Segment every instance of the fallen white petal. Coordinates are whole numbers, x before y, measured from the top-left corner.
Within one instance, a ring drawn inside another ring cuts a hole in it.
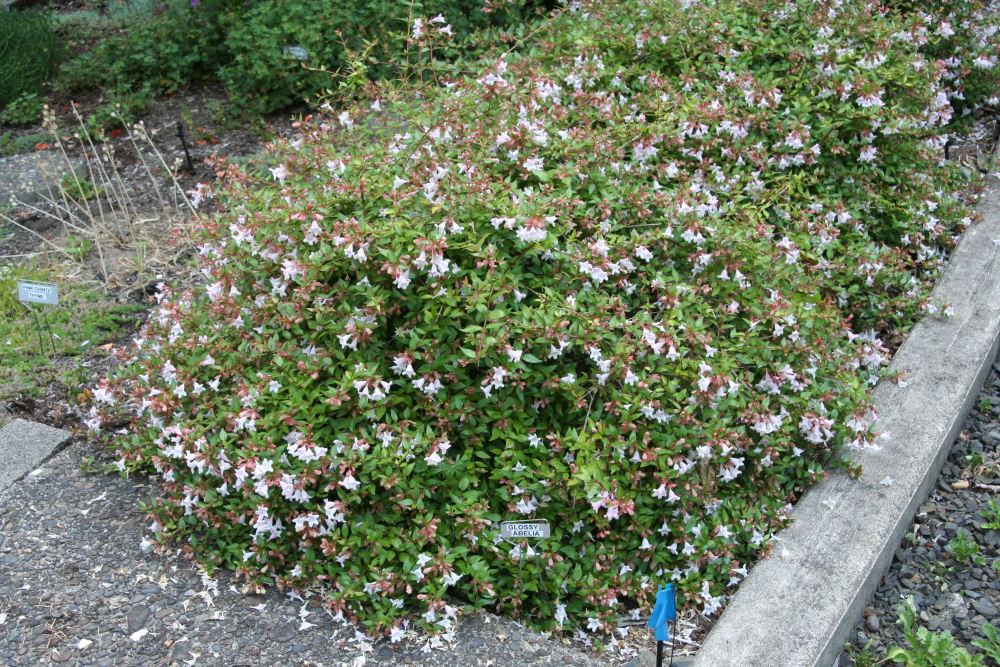
[[[887,476],[886,477],[882,479],[879,483],[884,486],[890,486],[894,483],[893,479]]]
[[[94,641],[87,639],[82,639],[76,644],[77,649],[81,650],[81,651],[86,649],[92,645]]]
[[[130,635],[130,639],[135,642],[139,641],[149,633],[148,629],[143,628],[135,632]]]

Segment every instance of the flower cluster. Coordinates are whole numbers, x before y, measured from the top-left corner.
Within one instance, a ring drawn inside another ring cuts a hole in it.
[[[966,223],[953,172],[939,164],[941,127],[950,117],[948,67],[920,51],[937,26],[928,14],[892,16],[863,1],[703,2],[573,3],[537,36],[537,49],[496,59],[474,77],[454,79],[423,98],[381,89],[377,107],[391,119],[384,127],[366,120],[372,104],[307,120],[294,141],[274,144],[263,178],[237,170],[217,198],[226,208],[204,221],[204,288],[161,288],[157,309],[115,376],[100,385],[95,419],[127,419],[131,429],[111,440],[122,469],[151,468],[164,484],[154,512],[162,543],[173,537],[208,564],[232,568],[253,585],[324,583],[332,610],[397,639],[411,623],[450,634],[456,598],[549,626],[613,630],[620,616],[648,606],[659,583],[675,580],[688,605],[713,614],[787,519],[789,504],[846,448],[878,448],[867,392],[889,354],[880,337],[913,320],[953,238]],[[542,543],[504,540],[501,520],[547,518],[553,535]],[[411,26],[415,40],[440,24],[432,19]]]

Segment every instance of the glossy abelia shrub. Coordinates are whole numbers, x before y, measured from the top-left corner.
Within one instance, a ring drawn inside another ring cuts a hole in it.
[[[382,89],[362,107],[332,111],[302,124],[298,138],[272,146],[266,172],[232,171],[216,197],[221,211],[205,217],[200,251],[206,282],[201,287],[162,287],[154,314],[116,373],[99,387],[92,427],[124,418],[129,427],[111,440],[121,469],[150,468],[162,479],[163,495],[153,508],[160,541],[173,540],[211,566],[231,568],[253,585],[323,586],[331,609],[399,640],[414,625],[450,634],[458,604],[487,605],[547,628],[613,629],[623,616],[645,612],[658,585],[675,580],[687,607],[712,615],[787,518],[791,501],[841,453],[878,446],[866,392],[888,355],[881,336],[913,321],[948,248],[968,218],[953,192],[957,177],[941,160],[941,129],[951,116],[945,65],[926,59],[919,46],[929,27],[922,15],[891,15],[862,2],[699,2],[573,3],[535,37],[534,47],[485,62],[480,72],[415,96]],[[553,535],[544,542],[504,541],[499,521],[547,518]],[[373,131],[373,109],[393,120]]]

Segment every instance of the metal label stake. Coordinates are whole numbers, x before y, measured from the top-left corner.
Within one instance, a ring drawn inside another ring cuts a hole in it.
[[[38,313],[28,303],[36,303],[50,305],[58,305],[58,285],[50,283],[22,280],[17,280],[18,300],[33,314],[36,324],[41,351],[45,352]],[[45,311],[42,312],[49,335],[53,356],[56,352],[53,334]]]
[[[528,540],[533,539],[543,541],[551,536],[550,523],[544,519],[530,519],[522,521],[502,521],[500,539],[519,549],[517,588],[519,595],[523,590],[523,569],[524,559],[533,557],[537,559],[536,566],[538,577],[539,590],[546,598],[547,602],[550,602],[541,574],[542,569],[540,565],[542,552],[533,550]]]
[[[183,150],[185,154],[189,175],[194,176],[195,172],[190,154],[188,148],[183,130],[182,122],[177,122],[177,137],[179,137],[181,141]]]

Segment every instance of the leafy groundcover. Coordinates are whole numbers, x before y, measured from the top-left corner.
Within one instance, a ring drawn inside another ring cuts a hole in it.
[[[954,193],[964,176],[943,160],[944,124],[972,109],[997,78],[994,30],[972,2],[884,7],[864,1],[625,0],[570,3],[526,46],[417,96],[382,90],[379,98],[305,122],[297,139],[272,146],[270,172],[231,171],[227,186],[212,194],[219,211],[204,216],[204,288],[161,287],[155,312],[114,375],[97,386],[90,427],[104,433],[122,471],[154,471],[164,494],[152,508],[161,545],[175,543],[210,567],[231,568],[251,586],[322,587],[332,610],[396,641],[417,628],[447,640],[460,608],[485,605],[543,628],[611,631],[623,616],[647,614],[657,587],[673,579],[685,606],[712,615],[768,545],[800,491],[853,450],[878,446],[867,392],[888,357],[880,337],[904,330],[928,304],[928,286],[970,215]],[[543,542],[500,539],[500,520],[548,519],[552,536]],[[410,25],[416,47],[448,34],[443,23],[427,17]],[[371,108],[398,120],[397,131],[372,131]]]

